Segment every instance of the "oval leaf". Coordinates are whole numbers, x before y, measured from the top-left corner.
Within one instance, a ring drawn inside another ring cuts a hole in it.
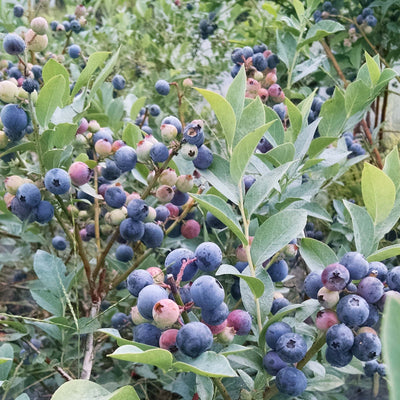
[[[300,253],[308,267],[312,271],[317,271],[322,270],[328,265],[337,262],[338,258],[331,248],[324,243],[314,239],[310,238],[302,238],[300,244]]]
[[[396,256],[400,255],[400,244],[396,244],[396,245],[389,246],[381,249],[368,256],[367,259],[368,262],[378,261],[382,261]]]

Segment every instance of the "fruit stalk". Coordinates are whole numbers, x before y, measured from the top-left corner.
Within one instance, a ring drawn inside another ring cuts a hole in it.
[[[222,383],[221,379],[219,378],[212,378],[214,384],[217,388],[224,400],[231,400],[231,398],[225,387]]]
[[[171,292],[176,302],[179,306],[184,307],[184,304],[179,293],[175,280],[172,274],[167,275],[167,280],[170,286]],[[183,311],[181,315],[184,322],[186,324],[190,322],[190,320],[186,311]]]

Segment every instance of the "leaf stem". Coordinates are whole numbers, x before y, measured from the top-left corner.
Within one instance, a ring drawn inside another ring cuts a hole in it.
[[[222,382],[220,378],[212,378],[212,380],[214,384],[217,388],[224,400],[231,400],[231,398],[228,392]]]
[[[167,280],[170,286],[172,294],[176,302],[179,306],[184,307],[184,304],[181,297],[179,292],[174,278],[172,274],[168,274],[167,276]],[[186,311],[183,311],[181,314],[183,320],[185,324],[189,323],[190,321],[189,317]]]

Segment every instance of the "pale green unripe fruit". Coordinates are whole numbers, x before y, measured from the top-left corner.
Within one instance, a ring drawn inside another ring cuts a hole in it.
[[[16,100],[17,95],[19,90],[16,84],[15,83],[9,80],[4,81],[0,82],[0,100],[4,102],[5,103],[14,103]]]
[[[45,18],[41,17],[37,17],[31,20],[31,27],[34,32],[39,35],[44,35],[48,29],[48,24]]]
[[[36,52],[40,52],[44,50],[47,47],[48,43],[48,39],[47,35],[39,35],[35,33],[32,29],[29,29],[25,34],[25,40],[27,47],[28,50]]]
[[[161,185],[174,186],[177,180],[177,175],[174,169],[168,168],[162,172],[159,178],[159,182]]]
[[[176,187],[179,191],[184,192],[188,192],[192,189],[194,185],[193,178],[191,175],[180,175],[177,180],[176,183]]]
[[[185,143],[181,148],[180,153],[185,160],[190,161],[194,160],[197,157],[198,153],[198,149],[196,145],[188,144],[190,143]]]
[[[322,287],[318,292],[317,297],[318,295],[318,300],[319,302],[323,307],[331,309],[335,307],[339,300],[339,292],[337,291],[331,291],[324,287]]]

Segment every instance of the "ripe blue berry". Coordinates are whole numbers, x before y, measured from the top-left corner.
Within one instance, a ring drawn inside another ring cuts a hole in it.
[[[79,57],[81,54],[81,47],[75,44],[69,47],[68,52],[69,56],[74,59],[79,58]]]
[[[325,355],[328,363],[335,367],[341,368],[347,365],[352,361],[353,355],[351,350],[346,351],[336,350],[331,349],[333,348],[327,347]]]
[[[361,297],[357,295],[347,295],[339,300],[336,310],[339,320],[345,324],[350,327],[361,326],[367,319],[369,314],[369,310],[368,303]]]
[[[135,168],[137,161],[137,155],[135,150],[131,147],[128,146],[124,146],[122,147],[116,151],[115,156],[114,158],[117,166],[122,172],[126,172],[131,170]]]
[[[367,361],[364,365],[364,372],[367,377],[373,377],[373,376],[377,371],[378,373],[378,368],[379,364],[377,360],[373,360],[371,361]]]
[[[65,238],[61,236],[55,236],[52,240],[52,244],[55,249],[61,251],[65,250],[66,249],[68,244]]]
[[[243,62],[243,52],[242,48],[235,48],[232,53],[231,55],[231,59],[233,63],[238,64],[244,63]],[[240,69],[240,66],[239,67]]]
[[[47,190],[54,194],[59,195],[65,194],[69,191],[70,187],[70,178],[67,172],[59,168],[53,168],[47,172],[44,179],[44,183]]]
[[[378,336],[375,334],[367,332],[363,332],[365,333],[361,333],[354,338],[354,344],[352,348],[353,355],[357,358],[362,361],[370,361],[376,358],[380,355],[381,351],[381,342]]]
[[[176,127],[178,134],[182,133],[182,125],[178,118],[177,118],[174,116],[168,116],[162,120],[161,125],[172,125]]]
[[[156,210],[156,216],[155,220],[158,221],[164,222],[169,218],[170,214],[170,212],[166,206],[160,205],[161,206],[157,206],[155,210]]]
[[[369,309],[369,314],[367,320],[361,325],[364,326],[372,327],[378,323],[380,318],[378,309],[375,305],[369,304],[368,303]]]
[[[24,12],[24,8],[20,5],[15,5],[13,9],[13,13],[15,17],[19,18],[23,16]]]
[[[288,266],[285,260],[280,260],[270,265],[267,271],[270,276],[272,281],[275,282],[280,282],[284,280],[287,276],[288,274]]]
[[[183,138],[185,142],[196,146],[199,147],[204,144],[204,133],[200,124],[195,122],[193,122],[186,125],[183,134]]]
[[[123,90],[125,86],[126,82],[123,76],[122,76],[118,74],[114,76],[112,80],[112,84],[115,90]]]
[[[287,323],[283,322],[277,322],[272,324],[268,327],[265,335],[265,339],[267,344],[271,349],[276,350],[276,344],[279,338],[283,335],[287,333],[291,333],[292,329]]]
[[[139,269],[132,272],[131,272],[127,279],[127,288],[131,295],[135,297],[137,297],[142,289],[145,287],[154,283],[153,278],[149,272],[145,270],[141,269]]]
[[[294,363],[298,362],[303,359],[307,351],[307,346],[305,341],[301,335],[294,333],[285,333],[277,340],[276,345],[276,351],[282,360],[289,363]]]
[[[136,342],[149,345],[150,346],[159,347],[159,340],[161,336],[162,332],[160,329],[153,325],[148,323],[144,323],[136,326],[133,330],[133,340]]]
[[[276,298],[278,299],[274,299],[271,308],[271,313],[274,315],[281,309],[289,305],[291,303],[285,298]]]
[[[242,52],[245,59],[249,59],[247,58],[252,57],[254,53],[253,54],[253,49],[251,47],[247,46],[246,46],[242,48]]]
[[[158,163],[163,162],[167,160],[169,156],[169,151],[167,146],[162,143],[156,143],[151,147],[150,152],[150,156],[153,162]]]
[[[24,130],[28,125],[28,118],[26,112],[20,107],[14,104],[8,104],[1,109],[0,117],[2,122],[5,128],[11,132],[18,133]]]
[[[161,95],[165,96],[169,94],[170,90],[170,86],[168,82],[165,80],[158,80],[155,85],[155,88],[157,92]]]
[[[220,305],[223,301],[225,295],[224,290],[220,282],[213,277],[208,275],[203,275],[196,279],[193,283],[190,290],[193,300],[196,306],[206,309],[210,310],[214,309]]]
[[[160,108],[157,104],[154,104],[149,107],[149,112],[151,116],[156,117],[161,113],[161,109]]]
[[[122,244],[117,247],[115,254],[117,260],[122,262],[126,262],[130,261],[133,257],[134,253],[132,248],[130,246],[123,244]]]
[[[195,258],[195,254],[189,249],[180,248],[174,250],[169,253],[165,259],[164,263],[166,270],[167,274],[171,274],[174,276],[175,280],[181,269],[182,263]],[[182,279],[184,281],[188,281],[192,279],[197,272],[198,268],[195,262],[192,262],[185,267],[184,273]]]
[[[211,348],[213,341],[213,336],[209,328],[204,324],[200,322],[190,322],[182,327],[179,331],[176,338],[176,344],[179,350],[184,354],[193,358],[197,357],[203,353]]]
[[[181,206],[185,204],[186,204],[189,199],[189,197],[188,193],[179,191],[178,189],[175,189],[173,198],[171,199],[171,203],[177,206]]]
[[[36,206],[33,210],[33,214],[35,221],[41,224],[43,224],[47,223],[51,221],[54,215],[54,208],[50,202],[46,201],[40,201],[40,202],[37,207]]]
[[[368,275],[373,274],[375,274],[378,279],[382,282],[385,282],[386,280],[388,271],[386,265],[380,262],[371,262],[369,265]]]
[[[213,160],[213,154],[209,148],[204,145],[203,145],[198,148],[198,154],[196,158],[193,161],[194,166],[198,169],[207,169],[212,164]]]
[[[18,67],[11,67],[8,71],[8,75],[10,78],[14,78],[18,80],[18,79],[22,77],[22,73],[19,69]]]
[[[367,275],[369,268],[369,263],[365,259],[361,253],[355,252],[348,252],[340,259],[340,264],[346,267],[349,271],[351,280],[357,280],[361,279]]]
[[[121,174],[121,170],[120,170],[115,162],[111,160],[107,159],[105,168],[101,168],[101,173],[103,178],[109,181],[112,181],[118,179]]]
[[[357,294],[364,298],[368,303],[376,303],[383,295],[384,291],[384,287],[382,282],[378,279],[374,277],[367,276],[359,282],[358,287]]]
[[[339,291],[344,289],[347,285],[350,279],[350,274],[347,268],[342,265],[338,263],[334,263],[327,266],[322,272],[321,276],[321,280],[323,284],[328,290],[333,291]]]
[[[70,22],[70,26],[71,30],[75,33],[79,33],[81,29],[81,25],[80,25],[79,21],[78,21],[75,19]]]
[[[35,81],[32,79],[28,78],[27,80],[26,78],[22,84],[22,88],[28,93],[33,93],[36,88]]]
[[[112,144],[113,142],[113,132],[108,128],[101,128],[100,130],[96,132],[93,136],[93,144],[96,144],[97,141],[101,139],[107,141]]]
[[[11,55],[17,55],[23,53],[25,49],[26,45],[23,39],[18,35],[14,33],[9,33],[4,37],[3,42],[3,47],[6,53],[7,53]]]
[[[144,231],[144,226],[143,222],[134,220],[132,218],[128,218],[121,222],[120,227],[120,233],[123,239],[124,239],[128,241],[135,241],[139,240],[143,237]]]
[[[149,208],[145,201],[141,199],[134,199],[129,202],[129,203],[127,207],[128,217],[136,221],[144,221],[147,216],[149,212]]]
[[[130,317],[127,315],[121,312],[117,312],[112,316],[111,320],[111,324],[114,329],[120,330],[130,325]]]
[[[301,395],[307,387],[307,379],[303,372],[296,368],[292,367],[287,367],[280,369],[276,376],[276,386],[280,392],[293,397]]]
[[[229,314],[229,310],[228,307],[224,301],[220,305],[215,308],[211,310],[205,309],[203,307],[201,314],[202,320],[207,324],[213,326],[219,325],[223,323],[227,318]]]
[[[116,186],[112,186],[107,189],[104,196],[105,201],[107,205],[113,208],[121,208],[125,203],[126,199],[126,195],[124,191],[120,187]]]
[[[138,297],[137,306],[140,314],[145,318],[151,320],[153,319],[152,311],[155,304],[159,301],[163,299],[168,299],[168,294],[164,288],[154,284],[146,286],[139,292]]]
[[[351,350],[354,342],[354,336],[352,330],[344,324],[337,324],[330,327],[327,332],[326,336],[326,340],[327,344],[332,350],[345,352]]]
[[[219,229],[223,229],[227,226],[223,223],[211,213],[209,212],[207,212],[206,219],[206,221],[208,225],[210,228]]]
[[[263,365],[265,369],[269,375],[276,376],[278,372],[282,369],[289,366],[288,365],[288,364],[281,359],[278,354],[274,351],[269,351],[263,358]]]
[[[267,67],[268,69],[268,64],[267,60],[262,53],[256,53],[252,58],[252,62],[254,67],[259,71],[264,71]]]
[[[253,176],[249,175],[245,175],[243,178],[243,185],[246,193],[255,182],[256,180]]]
[[[207,272],[211,272],[216,270],[221,264],[222,260],[222,252],[218,245],[212,242],[204,242],[197,247],[195,253],[196,260],[196,264],[200,270]]]
[[[390,289],[398,291],[400,291],[400,266],[396,266],[389,271],[387,275],[387,283]]]
[[[150,223],[145,223],[144,228],[144,232],[143,236],[140,240],[149,248],[157,248],[161,246],[164,238],[164,233],[161,227],[155,223],[149,222]]]
[[[307,276],[304,281],[304,290],[307,296],[313,299],[317,299],[318,297],[318,292],[322,287],[323,285],[321,279],[321,273],[319,272],[314,271],[307,275]]]
[[[41,196],[40,191],[34,184],[30,183],[23,183],[18,189],[16,195],[19,201],[27,207],[31,209],[37,206],[41,200]]]

